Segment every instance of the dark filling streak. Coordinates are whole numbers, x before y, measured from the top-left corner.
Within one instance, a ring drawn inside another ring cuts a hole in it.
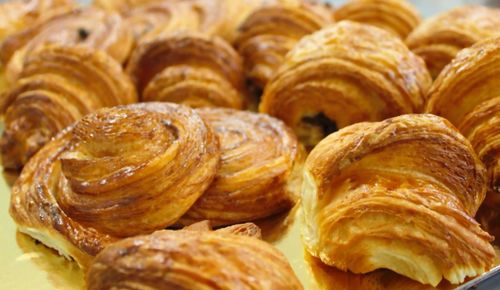
[[[314,116],[306,116],[302,118],[303,123],[304,122],[312,125],[321,127],[322,130],[325,136],[326,136],[334,132],[338,131],[338,128],[336,123],[328,118],[323,112],[320,113]]]
[[[80,41],[83,41],[87,39],[90,34],[90,32],[83,28],[79,28],[78,30],[78,34]]]
[[[263,94],[263,89],[259,86],[254,83],[251,79],[247,79],[246,82],[246,86],[253,100],[255,100],[256,104],[260,104],[261,98]]]

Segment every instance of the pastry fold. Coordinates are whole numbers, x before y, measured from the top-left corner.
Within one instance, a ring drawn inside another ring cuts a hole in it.
[[[282,119],[288,125],[293,128],[301,141],[308,147],[313,146],[325,136],[348,125],[363,121],[376,121],[407,113],[420,112],[424,108],[425,95],[431,84],[431,79],[422,60],[411,52],[397,36],[373,26],[347,21],[343,21],[302,38],[299,42],[287,55],[283,64],[265,89],[260,107],[260,111]]]
[[[428,112],[445,117],[453,123],[471,143],[479,157],[483,162],[488,170],[489,184],[489,189],[486,200],[478,217],[488,231],[500,239],[500,236],[500,153],[500,36],[478,42],[469,48],[462,50],[450,64],[443,70],[434,83],[429,93],[429,101],[427,107]]]
[[[339,21],[344,20],[349,20],[372,25],[379,27],[395,34],[404,39],[406,38],[409,33],[415,29],[421,20],[419,13],[416,9],[409,1],[403,0],[351,0],[346,3],[335,10],[335,19]]]
[[[480,40],[500,34],[500,9],[484,7],[477,5],[468,5],[453,9],[425,20],[410,34],[406,40],[408,47],[414,52],[423,58],[433,78],[436,78],[444,67],[452,60],[461,49],[468,47]]]
[[[239,31],[235,44],[240,54],[244,60],[247,77],[251,80],[253,84],[261,88],[265,86],[282,63],[288,51],[304,36],[312,33],[320,29],[333,22],[331,11],[320,5],[304,4],[282,4],[278,5],[264,6],[251,14],[243,23],[240,27]]]
[[[469,142],[445,119],[432,115],[405,115],[374,123],[360,123],[345,128],[327,137],[316,146],[306,160],[302,196],[305,225],[303,229],[303,240],[309,252],[326,264],[355,273],[367,273],[381,268],[388,269],[422,283],[436,286],[443,278],[454,284],[462,283],[465,278],[479,275],[493,267],[495,252],[490,243],[492,237],[481,229],[479,224],[473,218],[485,196],[487,185],[486,170],[475,154]]]
[[[85,47],[45,46],[27,58],[22,74],[11,89],[4,94],[1,105],[4,116],[4,129],[0,144],[3,167],[11,169],[20,169],[37,151],[60,131],[73,123],[86,114],[99,108],[137,102],[137,97],[132,82],[122,70],[120,64],[103,52],[95,51]]]
[[[286,258],[277,250],[267,243],[255,238],[222,232],[182,230],[183,231],[158,231],[151,235],[134,237],[116,243],[103,250],[95,259],[87,274],[87,284],[90,290],[109,289],[161,289],[165,290],[184,289],[257,289],[296,290],[303,289]]]
[[[180,32],[169,36],[142,43],[135,50],[126,69],[136,83],[138,90],[142,97],[142,101],[162,101],[180,103],[194,107],[211,106],[229,107],[238,109],[243,107],[244,101],[243,97],[244,92],[242,61],[237,53],[229,44],[219,37],[206,36],[200,33],[190,32]]]
[[[73,258],[82,266],[88,265],[89,260],[112,241],[125,237],[148,233],[164,228],[173,224],[185,213],[207,188],[215,175],[220,156],[218,142],[215,135],[196,112],[184,106],[165,103],[146,103],[102,109],[87,116],[60,134],[28,162],[12,189],[10,212],[19,230],[55,249],[65,256]]]
[[[3,63],[6,64],[6,77],[9,84],[13,84],[21,72],[26,58],[34,51],[43,46],[49,44],[55,44],[71,46],[77,45],[86,46],[98,50],[104,51],[121,63],[125,62],[131,51],[133,44],[133,37],[132,33],[119,14],[91,8],[77,9],[51,18],[44,22],[21,31],[8,37],[2,44],[0,50],[0,56]]]
[[[216,225],[226,225],[251,221],[270,216],[292,207],[298,198],[300,183],[300,175],[303,159],[298,142],[293,133],[281,121],[266,115],[229,109],[215,108],[206,108],[197,110],[206,123],[214,129],[219,140],[221,149],[221,163],[213,182],[203,195],[186,214],[180,222],[187,225],[194,221],[209,220]]]

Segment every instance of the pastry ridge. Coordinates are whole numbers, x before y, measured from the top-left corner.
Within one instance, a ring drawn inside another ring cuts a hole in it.
[[[485,169],[468,142],[449,122],[437,116],[425,115],[405,115],[374,123],[359,123],[345,128],[329,136],[317,145],[306,160],[302,196],[305,224],[303,231],[303,240],[309,252],[326,264],[355,273],[367,273],[380,268],[385,268],[425,284],[436,286],[443,278],[454,284],[462,283],[465,278],[479,275],[489,270],[493,266],[495,251],[489,243],[493,238],[481,229],[473,217],[484,198],[487,187]]]

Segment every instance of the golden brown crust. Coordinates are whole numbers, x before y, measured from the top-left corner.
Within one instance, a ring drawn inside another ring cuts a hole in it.
[[[87,116],[47,145],[27,163],[13,189],[10,212],[19,229],[77,261],[81,265],[86,265],[89,257],[95,255],[109,242],[118,238],[151,232],[173,224],[181,217],[212,182],[220,157],[217,139],[211,130],[194,111],[186,107],[167,103],[147,103],[103,109]]]
[[[500,37],[494,37],[477,43],[470,48],[462,50],[457,56],[442,72],[434,83],[429,93],[428,112],[442,116],[449,120],[468,138],[479,157],[487,167],[490,185],[485,204],[479,218],[488,231],[500,238],[500,222],[496,217],[500,208],[500,91],[498,87],[500,80]]]
[[[442,69],[450,62],[461,49],[468,47],[480,40],[500,34],[500,9],[491,8],[475,5],[469,5],[454,9],[427,19],[412,32],[406,40],[408,47],[413,51],[424,59],[433,78],[437,77]]]
[[[419,14],[415,7],[405,0],[351,0],[335,10],[335,19],[339,21],[344,20],[349,20],[372,25],[379,27],[395,34],[404,39],[420,23],[421,19]]]
[[[187,224],[197,221],[208,219],[215,225],[225,225],[251,221],[270,216],[292,207],[298,196],[297,190],[300,183],[298,179],[302,164],[302,156],[299,151],[299,145],[293,133],[280,121],[266,115],[228,109],[205,108],[197,111],[208,124],[213,127],[219,139],[221,150],[221,164],[214,181],[205,193],[184,216],[181,222]]]
[[[104,53],[81,47],[46,46],[28,57],[23,71],[20,78],[8,92],[3,97],[1,108],[5,116],[4,122],[5,126],[0,144],[4,168],[19,169],[45,144],[60,131],[76,121],[86,114],[102,107],[121,105],[136,102],[137,98],[133,84],[117,62]]]
[[[318,5],[303,4],[291,5],[282,4],[282,5],[265,6],[257,10],[248,17],[240,26],[238,36],[234,44],[244,59],[247,76],[256,85],[263,88],[275,72],[283,62],[286,54],[303,36],[310,34],[333,22],[333,20],[329,10],[322,6]]]
[[[67,13],[53,17],[42,23],[19,32],[7,38],[2,45],[0,51],[1,60],[6,64],[6,75],[8,82],[12,84],[18,77],[22,70],[25,59],[34,51],[43,46],[49,44],[56,44],[72,46],[77,45],[86,46],[97,50],[101,50],[106,52],[121,63],[125,62],[131,51],[133,44],[133,38],[132,34],[119,14],[91,8],[77,9]]]
[[[151,289],[256,289],[296,290],[303,289],[289,264],[281,253],[270,245],[264,242],[254,238],[216,232],[182,231],[159,231],[151,235],[135,237],[118,242],[108,247],[96,257],[87,275],[87,286],[93,290],[117,288],[125,288],[138,289],[144,287]]]
[[[198,33],[192,33],[180,32],[167,37],[141,43],[134,52],[127,67],[127,72],[131,75],[137,86],[143,101],[166,101],[186,104],[194,107],[207,106],[218,106],[234,108],[241,108],[243,104],[243,71],[241,59],[231,46],[222,39],[208,36]]]
[[[431,79],[422,60],[411,52],[399,38],[381,29],[371,26],[348,21],[343,21],[305,37],[289,52],[284,63],[266,87],[260,107],[260,111],[282,119],[288,125],[293,128],[299,137],[307,146],[314,145],[326,135],[330,134],[315,124],[310,124],[306,119],[320,114],[337,128],[363,121],[376,121],[406,113],[419,112],[423,109],[426,93],[431,84]]]
[[[356,273],[366,273],[381,268],[386,268],[425,284],[437,285],[443,277],[454,284],[462,283],[466,277],[474,277],[492,268],[495,252],[489,243],[493,238],[481,229],[473,217],[484,198],[487,186],[484,166],[476,156],[470,143],[446,120],[433,115],[405,115],[376,123],[361,123],[347,127],[329,136],[317,145],[306,161],[302,194],[303,207],[306,225],[303,230],[304,241],[310,253],[327,264]]]

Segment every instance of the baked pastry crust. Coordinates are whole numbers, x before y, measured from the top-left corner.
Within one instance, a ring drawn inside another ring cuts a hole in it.
[[[485,203],[478,218],[489,232],[497,237],[500,237],[500,225],[498,217],[500,208],[500,91],[498,87],[500,80],[500,36],[481,41],[470,47],[461,51],[457,56],[442,72],[434,83],[429,93],[429,101],[427,107],[428,112],[445,117],[453,123],[471,143],[479,157],[483,162],[488,170],[489,184],[489,189]]]
[[[305,222],[303,230],[303,239],[309,252],[326,264],[355,273],[367,273],[383,267],[422,283],[436,286],[444,278],[454,284],[462,283],[466,277],[473,277],[489,270],[493,266],[495,251],[489,243],[493,238],[481,229],[473,217],[484,198],[487,186],[485,168],[475,154],[469,142],[445,119],[432,115],[404,115],[376,123],[360,123],[345,128],[327,137],[314,148],[305,163],[302,199]]]
[[[4,129],[0,145],[3,168],[19,169],[45,144],[59,132],[79,119],[86,114],[99,108],[136,102],[137,98],[133,84],[129,78],[122,70],[121,65],[103,52],[94,51],[85,47],[46,46],[29,56],[26,61],[22,74],[12,88],[4,94],[1,105],[4,116]]]
[[[326,135],[332,133],[306,119],[320,115],[334,125],[330,127],[342,128],[351,124],[363,121],[376,121],[407,113],[420,112],[424,108],[425,95],[431,84],[431,79],[422,60],[411,52],[398,37],[373,26],[347,21],[342,21],[303,38],[287,55],[284,63],[266,87],[259,110],[281,119],[288,125],[293,128],[301,141],[308,146],[313,146]]]
[[[468,47],[480,40],[488,38],[500,34],[500,9],[490,8],[477,5],[468,5],[459,7],[427,19],[412,32],[406,40],[408,47],[417,54],[423,58],[433,78],[437,77],[442,69],[452,60],[461,49]]]
[[[240,54],[244,60],[247,77],[256,85],[261,88],[265,86],[282,63],[287,53],[302,37],[320,29],[333,22],[331,11],[321,5],[303,4],[283,4],[277,5],[264,6],[251,14],[240,26],[238,35],[235,44]]]
[[[339,21],[344,20],[349,20],[372,25],[379,27],[395,34],[404,39],[405,39],[408,34],[415,29],[422,19],[415,7],[405,0],[351,0],[346,3],[335,10],[335,19]]]
[[[90,259],[111,242],[119,238],[152,232],[174,224],[192,205],[212,182],[220,157],[217,139],[211,130],[193,110],[183,106],[165,103],[146,103],[102,109],[86,117],[59,135],[28,162],[12,189],[10,212],[20,231],[27,234],[77,261],[82,266],[87,265]]]
[[[129,62],[126,70],[130,74],[142,96],[142,101],[165,101],[185,104],[193,107],[212,106],[228,107],[237,109],[242,107],[244,103],[243,94],[244,87],[242,62],[238,54],[229,44],[219,37],[214,37],[192,32],[180,32],[167,37],[145,42],[139,45],[134,52]]]
[[[98,50],[104,51],[121,63],[125,62],[131,52],[133,45],[133,38],[132,34],[119,14],[91,8],[85,8],[83,9],[77,9],[51,18],[44,22],[26,29],[8,37],[2,44],[0,50],[0,56],[4,64],[6,64],[6,77],[9,84],[13,84],[21,72],[26,58],[31,53],[41,47],[48,44],[56,44],[72,46],[77,45],[86,46]]]
[[[251,221],[270,216],[292,207],[298,198],[303,157],[297,140],[291,131],[280,121],[266,115],[229,109],[215,108],[206,108],[197,110],[207,124],[213,127],[219,139],[221,150],[221,163],[213,182],[203,195],[186,214],[180,222],[187,225],[194,221],[209,220],[215,225],[226,225]]]
[[[87,286],[93,290],[116,288],[137,288],[146,287],[150,289],[257,289],[295,290],[303,289],[287,260],[280,252],[267,243],[255,238],[219,232],[181,230],[183,231],[160,231],[148,236],[141,236],[123,240],[108,247],[97,256],[87,275]]]

